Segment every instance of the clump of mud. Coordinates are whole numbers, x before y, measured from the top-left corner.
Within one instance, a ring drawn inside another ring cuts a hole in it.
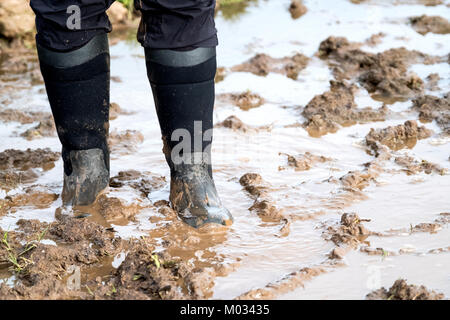
[[[358,108],[354,100],[354,94],[357,89],[356,85],[350,85],[345,82],[332,80],[330,90],[322,94],[315,96],[303,109],[302,114],[307,120],[303,125],[311,136],[318,137],[328,133],[334,133],[342,126],[349,126],[358,123],[363,123],[373,121],[384,121],[389,110],[384,106],[379,109],[373,109],[370,107],[362,108]]]
[[[382,32],[380,32],[375,34],[374,34],[369,37],[369,38],[365,40],[365,44],[369,46],[374,47],[381,43],[383,38],[387,35],[386,34]]]
[[[426,6],[435,6],[443,4],[443,0],[397,0],[393,3],[396,5],[409,4],[420,4]],[[355,4],[367,3],[378,4],[383,3],[392,4],[392,0],[351,0],[349,1]]]
[[[431,91],[439,91],[440,89],[439,84],[439,80],[440,82],[441,78],[438,73],[431,73],[433,74],[429,74],[426,78],[427,83],[426,84],[427,89]]]
[[[22,133],[21,136],[28,140],[33,140],[37,138],[56,136],[56,129],[53,117],[52,118],[51,116],[46,119],[42,121],[39,122],[36,126],[29,129]]]
[[[435,120],[438,125],[443,129],[443,133],[450,136],[450,93],[447,93],[441,98],[435,96],[427,95],[422,96],[417,98],[413,100],[413,104],[412,108],[419,112],[419,119],[422,121],[427,122]]]
[[[0,216],[8,212],[16,212],[21,207],[34,207],[39,209],[48,208],[55,201],[56,201],[59,195],[53,192],[42,186],[36,185],[32,185],[34,186],[26,187],[22,192],[7,196],[3,199],[0,199]]]
[[[227,128],[237,132],[248,133],[255,133],[261,130],[269,131],[272,129],[272,125],[256,126],[247,125],[235,115],[231,115],[221,122],[220,122],[215,125],[216,127]]]
[[[322,235],[326,240],[331,241],[337,246],[330,254],[330,259],[342,259],[349,250],[355,248],[369,236],[371,232],[365,228],[362,222],[369,222],[369,219],[361,219],[356,213],[344,213],[341,217],[339,224],[330,226],[328,226]]]
[[[20,150],[12,149],[8,149],[0,153],[0,170],[6,170],[12,168],[14,168],[22,171],[31,168],[36,168],[49,169],[53,167],[55,161],[59,159],[60,153],[51,151],[49,148],[42,149],[28,149],[24,151]]]
[[[381,129],[376,129],[371,128],[369,133],[366,135],[365,140],[366,144],[377,154],[378,150],[380,149],[379,145],[382,144],[388,146],[392,150],[399,150],[405,148],[413,148],[416,144],[418,140],[430,137],[434,132],[423,126],[418,126],[417,122],[413,120],[408,120],[403,124],[395,126],[391,126]]]
[[[36,181],[41,172],[35,168],[40,168],[43,170],[48,170],[54,168],[54,162],[58,160],[60,156],[60,153],[51,151],[51,150],[47,148],[45,149],[28,149],[24,151],[12,149],[8,149],[0,153],[0,188],[8,191],[9,190],[14,188],[23,183],[30,183]]]
[[[216,83],[220,82],[224,80],[226,76],[226,68],[224,67],[218,67],[216,71],[215,79],[215,83]]]
[[[241,93],[227,93],[216,96],[218,97],[216,98],[224,102],[228,102],[233,104],[237,106],[241,109],[245,111],[261,106],[266,101],[262,97],[257,94],[253,93],[249,91],[246,91]]]
[[[215,275],[212,269],[196,269],[187,263],[175,260],[165,252],[159,253],[155,253],[152,247],[142,241],[140,243],[134,244],[127,256],[107,285],[98,284],[98,289],[93,286],[92,290],[99,291],[97,294],[106,293],[105,288],[117,288],[115,293],[110,296],[113,298],[123,298],[123,296],[135,299],[163,299],[167,300],[194,299],[200,299],[208,297],[211,293],[210,291],[214,283],[214,279]]]
[[[429,290],[423,285],[419,286],[415,285],[408,285],[406,280],[400,279],[395,281],[391,288],[387,290],[383,287],[368,294],[366,297],[367,300],[440,300],[444,299],[444,295],[441,293],[437,293],[433,290]]]
[[[304,15],[307,11],[307,7],[304,5],[302,0],[292,0],[289,9],[289,11],[293,19],[297,19]]]
[[[122,132],[114,131],[109,134],[108,141],[111,153],[124,155],[125,154],[129,154],[137,151],[140,144],[144,141],[144,137],[142,133],[136,130],[127,130]]]
[[[112,228],[107,228],[86,219],[79,219],[63,215],[58,221],[48,224],[33,220],[20,220],[18,224],[19,230],[6,233],[0,230],[4,240],[0,245],[0,267],[13,273],[16,279],[11,287],[3,282],[0,286],[0,299],[178,299],[205,299],[211,297],[216,271],[209,267],[196,267],[191,261],[185,262],[165,251],[156,253],[148,238],[127,241],[115,236]],[[111,265],[114,257],[123,254],[123,260],[117,269]],[[78,274],[78,282],[74,277]]]
[[[245,133],[251,131],[251,128],[240,120],[239,118],[233,115],[231,115],[221,122],[217,124],[216,123],[216,127],[222,127],[231,129],[235,131],[240,131]]]
[[[141,193],[141,195],[145,198],[153,191],[162,188],[166,184],[166,180],[164,176],[155,175],[150,172],[140,172],[136,170],[129,170],[125,171],[120,171],[117,176],[112,177],[110,180],[109,186],[113,188],[120,188],[126,186],[130,187]]]
[[[258,173],[247,173],[242,176],[239,181],[246,191],[251,195],[254,200],[253,204],[248,210],[253,211],[264,221],[269,222],[278,222],[283,224],[279,234],[286,237],[289,233],[290,221],[285,215],[282,209],[278,208],[276,204],[269,194],[269,185]]]
[[[339,179],[340,182],[344,190],[350,192],[352,195],[359,194],[361,195],[361,191],[369,185],[371,181],[376,181],[376,178],[384,171],[383,166],[383,162],[391,158],[390,152],[388,150],[386,146],[380,145],[375,156],[377,158],[373,160],[364,164],[364,169],[362,170],[350,171]]]
[[[0,111],[0,120],[6,122],[18,122],[21,124],[30,124],[37,121],[45,121],[52,117],[50,113],[44,112],[30,112],[28,111],[24,112],[19,110],[13,109],[4,109]]]
[[[99,213],[106,221],[111,222],[113,221],[117,223],[123,222],[124,224],[128,224],[129,221],[134,221],[135,214],[138,214],[143,207],[145,207],[141,202],[135,201],[128,203],[121,198],[105,194],[101,194],[101,195],[97,197],[96,201],[92,209]]]
[[[119,104],[113,102],[113,103],[110,104],[109,113],[109,120],[115,120],[120,115],[130,114],[130,113],[125,111],[121,108]]]
[[[423,16],[411,17],[410,22],[413,28],[419,33],[423,35],[429,32],[437,34],[446,34],[450,33],[450,24],[448,20],[442,17],[438,16],[433,16],[421,15]]]
[[[49,225],[36,220],[19,222],[19,229],[38,231],[32,235],[20,232],[8,232],[4,237],[7,241],[0,246],[0,260],[6,260],[6,264],[16,276],[15,286],[11,287],[4,284],[0,285],[0,296],[4,299],[39,299],[88,298],[89,294],[81,291],[81,288],[71,290],[66,282],[68,274],[77,268],[81,268],[81,275],[85,275],[93,268],[100,266],[103,259],[118,252],[122,245],[122,241],[104,228],[86,220],[67,217]],[[64,245],[59,246],[41,243],[44,238]],[[13,262],[6,257],[14,257]]]
[[[266,76],[271,72],[283,74],[292,79],[297,79],[299,72],[305,68],[309,62],[309,58],[299,52],[291,57],[278,58],[274,58],[269,56],[265,54],[258,54],[253,57],[249,60],[239,65],[237,65],[231,68],[231,71],[238,72],[250,72],[256,75],[261,76]]]
[[[324,163],[332,160],[333,159],[327,157],[314,155],[309,152],[305,152],[304,154],[301,154],[297,156],[293,156],[288,154],[280,153],[280,155],[284,155],[288,157],[287,158],[288,166],[296,168],[295,169],[295,171],[305,171],[310,169],[317,163]],[[284,169],[282,166],[280,169]]]
[[[373,98],[387,102],[392,103],[396,101],[404,101],[421,93],[424,89],[424,83],[418,76],[412,73],[408,72],[408,68],[411,64],[416,63],[433,64],[442,60],[437,57],[433,57],[414,50],[408,50],[402,47],[387,50],[376,54],[365,52],[359,49],[362,44],[349,42],[345,37],[334,37],[332,36],[321,42],[318,53],[319,57],[326,60],[332,69],[334,74],[338,80],[355,78],[359,83],[371,93]]]
[[[427,174],[436,173],[442,175],[446,174],[447,170],[436,164],[425,160],[419,161],[412,157],[408,155],[402,155],[404,156],[399,156],[395,158],[395,163],[399,165],[404,168],[403,170],[409,175],[424,172]]]

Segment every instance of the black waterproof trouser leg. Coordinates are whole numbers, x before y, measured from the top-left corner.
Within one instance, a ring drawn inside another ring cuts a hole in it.
[[[138,32],[138,40],[145,48],[162,49],[180,49],[200,47],[213,47],[217,45],[216,29],[214,23],[214,16],[215,0],[134,0],[135,8],[141,12],[142,17]],[[40,45],[50,49],[61,51],[68,51],[79,48],[90,41],[96,35],[111,31],[111,25],[105,12],[115,0],[31,0],[30,4],[36,15],[37,41]]]

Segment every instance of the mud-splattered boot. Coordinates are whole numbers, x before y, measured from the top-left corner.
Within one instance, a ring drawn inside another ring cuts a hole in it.
[[[82,47],[68,52],[56,52],[37,44],[40,65],[57,130],[58,136],[62,144],[62,155],[64,163],[64,181],[62,199],[64,205],[88,205],[94,202],[98,194],[109,185],[109,151],[107,143],[107,138],[109,127],[109,89],[110,83],[109,58],[109,48],[107,34],[102,34],[95,37]]]
[[[214,97],[214,78],[216,70],[216,59],[215,48],[198,48],[188,51],[181,51],[158,49],[145,49],[148,76],[152,89],[164,144],[164,153],[171,171],[171,184],[170,199],[172,206],[186,223],[194,227],[199,227],[207,223],[216,223],[224,225],[231,225],[233,219],[230,213],[221,203],[213,180],[210,159],[210,153],[212,137]]]

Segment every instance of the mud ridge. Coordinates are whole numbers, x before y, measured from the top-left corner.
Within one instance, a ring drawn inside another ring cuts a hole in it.
[[[279,236],[287,236],[290,231],[290,219],[285,215],[283,210],[279,208],[269,194],[269,185],[258,173],[247,173],[242,176],[239,181],[244,188],[251,196],[254,200],[253,204],[248,210],[253,211],[264,221],[269,222],[277,222],[282,224]]]

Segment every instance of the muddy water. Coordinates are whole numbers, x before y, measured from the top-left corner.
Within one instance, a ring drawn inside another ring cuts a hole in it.
[[[275,72],[263,77],[243,72],[229,73],[216,87],[217,94],[240,93],[248,90],[264,98],[265,103],[259,107],[244,111],[228,102],[217,101],[214,120],[217,124],[233,114],[247,125],[260,129],[243,133],[225,128],[216,128],[213,149],[214,173],[217,187],[224,203],[234,215],[235,223],[228,229],[212,227],[197,232],[183,225],[173,224],[152,205],[159,200],[168,200],[168,184],[144,197],[131,189],[112,190],[109,194],[129,204],[140,203],[143,207],[133,220],[116,219],[108,220],[94,213],[89,218],[116,231],[117,236],[124,238],[150,237],[159,250],[163,250],[163,241],[169,239],[186,239],[186,234],[195,237],[196,245],[170,246],[169,253],[202,267],[220,263],[232,266],[226,276],[216,278],[212,298],[234,298],[253,289],[263,288],[284,278],[291,281],[288,275],[303,268],[324,265],[335,245],[322,237],[323,225],[338,222],[343,212],[356,212],[360,217],[372,219],[364,225],[372,231],[383,233],[393,229],[407,229],[389,237],[368,236],[367,240],[371,247],[401,254],[384,257],[368,255],[357,250],[346,255],[340,268],[329,268],[327,273],[312,278],[300,288],[294,280],[288,291],[273,292],[275,298],[301,299],[306,298],[362,298],[373,289],[389,285],[400,276],[413,283],[422,284],[450,296],[450,258],[448,252],[430,253],[432,249],[447,248],[450,244],[450,231],[446,225],[435,233],[408,233],[409,226],[432,221],[441,213],[450,211],[450,177],[446,175],[420,173],[409,177],[391,160],[384,163],[384,172],[360,193],[347,193],[338,180],[349,171],[364,170],[363,164],[375,158],[366,152],[363,141],[370,129],[398,125],[419,116],[409,110],[412,101],[396,102],[388,107],[394,112],[386,121],[355,125],[342,128],[335,133],[313,139],[300,124],[304,122],[300,111],[314,96],[328,90],[333,76],[326,63],[315,56],[320,43],[329,36],[346,36],[350,41],[361,42],[380,31],[386,34],[378,45],[362,47],[366,52],[378,52],[401,46],[435,55],[446,55],[450,50],[449,36],[432,34],[419,35],[406,23],[408,17],[423,14],[450,17],[450,9],[444,5],[427,7],[409,2],[392,7],[388,4],[377,5],[375,1],[357,4],[345,1],[303,1],[309,12],[293,21],[288,10],[290,0],[252,1],[248,6],[220,13],[217,18],[219,34],[218,65],[228,68],[243,62],[261,52],[279,59],[300,52],[311,58],[306,68],[300,71],[297,81]],[[138,152],[111,154],[112,177],[120,171],[132,169],[168,177],[168,171],[161,151],[162,145],[149,84],[146,79],[143,51],[135,42],[123,41],[111,47],[111,76],[122,81],[111,81],[111,101],[118,103],[126,113],[111,121],[111,131],[138,130],[145,140],[137,146]],[[288,232],[282,232],[283,223],[265,220],[249,209],[255,202],[239,183],[240,176],[250,172],[259,173],[267,183],[271,200],[290,224]],[[411,149],[397,150],[394,155],[408,154],[449,168],[450,139],[439,135],[441,129],[433,122],[422,125],[436,132],[432,137],[420,141]],[[59,152],[59,142],[54,136],[27,141],[18,134],[36,125],[8,122],[0,126],[0,150],[46,147]],[[18,83],[16,92],[8,93],[9,109],[48,111],[48,103],[40,85],[29,87]],[[0,217],[0,229],[14,230],[18,219],[35,219],[52,222],[61,203],[59,198],[48,208],[40,209],[25,207]],[[431,93],[440,96],[450,89],[450,69],[447,63],[430,65],[413,65],[410,69],[424,79],[431,73],[439,73],[439,90]],[[297,171],[288,165],[286,154],[298,155],[306,152],[332,159],[315,165],[308,171]],[[58,161],[53,169],[42,173],[37,183],[59,194],[61,187],[62,161]],[[117,268],[126,252],[115,257],[106,259],[103,266],[87,276],[104,275]],[[381,108],[382,102],[373,100],[363,88],[354,96],[358,107]],[[13,285],[14,279],[10,273],[1,270],[0,278]],[[0,191],[1,198],[23,191],[18,189],[8,192]]]

